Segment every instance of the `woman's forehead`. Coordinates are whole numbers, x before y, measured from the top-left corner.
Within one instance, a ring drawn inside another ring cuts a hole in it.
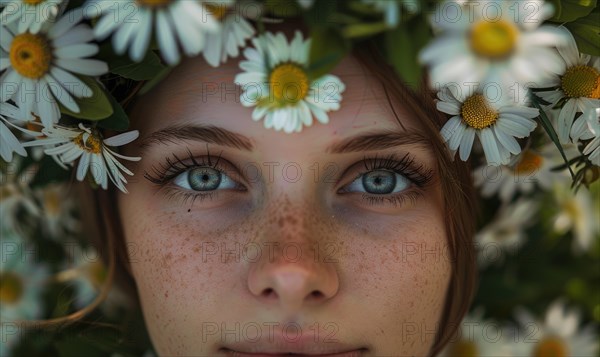
[[[234,83],[235,76],[241,72],[237,61],[231,61],[217,68],[210,67],[203,61],[189,59],[176,68],[163,82],[150,93],[138,101],[132,115],[134,124],[141,132],[142,139],[155,132],[176,125],[201,125],[216,126],[248,137],[252,143],[285,143],[288,147],[298,143],[299,149],[309,141],[312,147],[329,145],[333,142],[361,133],[380,131],[417,131],[415,119],[408,115],[401,102],[389,98],[388,93],[379,80],[365,69],[355,57],[348,56],[331,72],[342,80],[346,87],[342,94],[342,100],[340,110],[329,113],[329,123],[324,125],[315,120],[312,126],[306,127],[299,133],[289,134],[264,128],[263,122],[251,120],[253,108],[244,107],[240,102],[241,88]]]

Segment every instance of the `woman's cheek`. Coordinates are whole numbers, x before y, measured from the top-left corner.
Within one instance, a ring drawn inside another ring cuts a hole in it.
[[[123,225],[130,252],[135,251],[134,255],[130,254],[132,272],[135,279],[146,322],[153,340],[161,355],[184,354],[189,345],[189,341],[198,341],[202,321],[218,321],[219,297],[231,289],[240,273],[236,269],[232,255],[222,254],[222,250],[227,248],[224,244],[233,237],[240,235],[239,231],[228,229],[226,223],[247,221],[233,210],[203,214],[199,210],[180,205],[165,205],[155,200],[146,201],[135,196],[129,201],[122,201],[121,205],[122,217],[127,217]],[[202,348],[201,343],[194,348]],[[230,252],[234,252],[229,243]]]
[[[364,321],[371,321],[371,328],[381,332],[376,334],[375,339],[381,349],[376,352],[383,355],[394,355],[400,350],[406,355],[426,355],[434,340],[446,297],[451,271],[451,261],[442,218],[433,211],[429,215],[422,211],[411,211],[401,219],[387,217],[371,224],[372,229],[356,229],[346,232],[350,247],[340,261],[342,294],[358,297],[361,307],[374,306],[374,309],[357,309],[352,313],[363,314]]]

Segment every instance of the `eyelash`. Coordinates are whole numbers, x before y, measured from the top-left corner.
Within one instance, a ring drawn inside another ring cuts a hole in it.
[[[152,167],[153,174],[145,172],[144,177],[161,189],[166,190],[165,195],[168,200],[181,200],[182,204],[185,204],[191,200],[190,207],[197,200],[203,201],[206,199],[214,199],[218,196],[218,191],[203,192],[185,191],[179,188],[168,185],[171,181],[184,172],[190,169],[198,167],[209,167],[223,174],[227,174],[224,170],[220,168],[219,163],[221,159],[221,155],[217,156],[213,165],[213,157],[207,149],[207,155],[199,159],[194,156],[189,149],[187,155],[192,164],[188,164],[175,154],[173,154],[173,159],[166,157],[165,162],[156,167]]]
[[[406,153],[400,160],[395,154],[391,154],[385,157],[366,157],[362,160],[365,170],[356,175],[351,182],[368,173],[373,171],[386,170],[399,174],[407,178],[420,189],[416,190],[409,188],[402,192],[394,194],[382,195],[376,195],[365,193],[362,194],[362,198],[370,205],[379,205],[390,204],[395,207],[404,205],[408,199],[414,205],[417,200],[423,196],[423,189],[433,180],[433,170],[426,168],[424,164],[417,164],[414,157]]]
[[[379,205],[390,204],[394,207],[404,205],[408,199],[413,204],[423,196],[423,189],[433,180],[433,170],[427,168],[422,164],[415,163],[415,158],[406,153],[400,160],[394,153],[385,157],[365,157],[361,162],[366,170],[355,176],[352,182],[363,175],[372,171],[387,170],[401,175],[407,178],[420,189],[409,189],[396,194],[378,195],[364,193],[361,198],[371,205]],[[202,192],[191,192],[167,185],[177,176],[190,169],[198,167],[209,167],[226,175],[226,171],[219,167],[221,156],[217,156],[215,163],[209,151],[206,156],[197,159],[188,149],[188,157],[192,164],[187,163],[173,153],[173,159],[167,157],[164,163],[152,167],[153,174],[145,172],[144,177],[164,191],[168,199],[180,199],[183,204],[191,201],[192,206],[196,200],[215,199],[218,195],[218,191]]]

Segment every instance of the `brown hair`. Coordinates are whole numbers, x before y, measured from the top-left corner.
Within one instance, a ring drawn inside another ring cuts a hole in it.
[[[391,66],[390,67],[374,46],[360,46],[352,53],[366,69],[380,81],[389,99],[400,102],[407,113],[418,120],[426,134],[432,138],[431,145],[437,159],[436,163],[438,172],[443,173],[440,183],[444,199],[445,225],[450,253],[452,272],[439,329],[430,352],[432,356],[436,355],[450,340],[459,327],[464,315],[468,312],[476,287],[477,274],[473,239],[475,232],[475,194],[469,164],[451,157],[439,133],[447,118],[436,110],[432,94],[422,82],[421,90],[415,91],[402,81]],[[103,252],[108,252],[103,257],[108,266],[108,276],[98,298],[88,307],[71,315],[58,319],[48,320],[48,324],[66,323],[75,321],[85,315],[102,302],[114,280],[129,291],[130,295],[136,295],[135,284],[130,273],[129,260],[116,198],[117,190],[92,190],[86,182],[80,185],[82,200],[96,203],[84,205],[83,217],[85,221],[97,223],[97,228],[92,224],[86,225],[91,241]],[[127,99],[131,99],[141,86],[137,85]]]

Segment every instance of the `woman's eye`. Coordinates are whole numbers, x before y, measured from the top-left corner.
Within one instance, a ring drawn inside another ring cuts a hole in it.
[[[211,167],[195,167],[197,168],[192,168],[178,175],[173,182],[177,185],[188,190],[201,191],[212,191],[220,189],[233,189],[237,187],[236,183],[224,173]]]
[[[352,182],[344,191],[347,192],[362,192],[372,194],[377,194],[382,195],[401,192],[410,187],[411,181],[407,178],[395,172],[386,170],[376,170],[363,174]]]

